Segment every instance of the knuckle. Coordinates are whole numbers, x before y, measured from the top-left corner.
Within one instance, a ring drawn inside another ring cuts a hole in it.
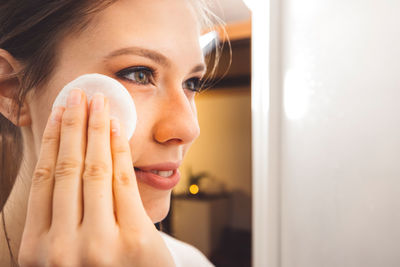
[[[96,180],[102,180],[106,177],[104,176],[110,173],[110,168],[108,163],[101,161],[97,161],[99,162],[87,162],[85,163],[85,167],[83,175],[83,179],[87,179],[91,180],[95,179]]]
[[[52,168],[48,166],[38,166],[34,171],[32,179],[32,186],[41,185],[52,179],[53,173]]]
[[[118,184],[123,185],[128,185],[132,184],[133,176],[131,173],[124,171],[118,172],[120,173],[115,174],[115,180]]]
[[[151,242],[149,241],[151,241],[149,237],[145,234],[144,233],[142,234],[138,234],[138,236],[136,238],[136,242],[135,242],[137,247],[140,249],[145,249],[149,246]]]
[[[40,261],[38,257],[37,258],[38,252],[37,254],[38,243],[38,239],[33,237],[33,236],[28,234],[24,234],[23,238],[22,238],[18,255],[17,261],[19,266],[24,267],[28,267],[39,266]]]
[[[126,156],[124,155],[130,156],[130,151],[128,146],[127,145],[119,144],[118,144],[114,147],[113,152],[113,153],[121,156]]]
[[[84,250],[85,255],[84,266],[114,266],[115,263],[112,258],[112,254],[111,254],[109,249],[108,249],[103,245],[99,245],[103,243],[94,240],[92,240],[85,243],[85,252]]]
[[[66,258],[65,257],[61,257],[57,256],[54,254],[50,254],[47,259],[46,262],[46,266],[57,267],[62,267],[67,265],[62,261],[65,261]]]
[[[76,174],[79,169],[81,166],[81,161],[77,159],[69,158],[63,158],[65,159],[60,159],[57,163],[55,171],[55,177],[57,178],[70,176]]]
[[[126,151],[125,147],[124,147],[121,145],[115,145],[113,148],[113,153],[118,155],[122,155],[126,153]]]
[[[19,255],[18,258],[17,263],[18,261],[18,266],[23,267],[34,267],[39,266],[37,260],[29,257],[23,256],[25,255]]]
[[[49,242],[49,247],[48,254],[46,260],[46,266],[58,267],[65,266],[66,266],[66,259],[71,258],[70,252],[65,248],[69,248],[72,247],[70,242],[67,237],[57,236],[52,236]]]
[[[39,262],[32,252],[30,251],[24,250],[20,250],[19,252],[17,261],[19,266],[22,267],[34,267],[39,266]]]
[[[89,128],[94,131],[97,132],[104,132],[106,127],[105,122],[103,120],[99,119],[92,118],[89,123]]]
[[[136,231],[134,235],[131,235],[135,237],[133,238],[129,238],[124,242],[124,246],[126,250],[135,255],[142,255],[143,252],[149,250],[151,245],[151,241],[147,235],[141,233]]]
[[[82,120],[80,117],[75,114],[67,113],[63,116],[62,121],[63,126],[68,127],[66,128],[76,127],[81,124]]]
[[[59,135],[53,134],[55,133],[50,131],[46,131],[43,133],[42,140],[42,144],[51,143],[53,143],[57,141],[59,137],[57,136]]]

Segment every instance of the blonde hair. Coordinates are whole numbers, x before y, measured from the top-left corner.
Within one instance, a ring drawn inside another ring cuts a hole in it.
[[[203,33],[211,31],[217,31],[220,40],[216,40],[216,45],[214,49],[210,54],[206,55],[206,63],[209,68],[211,65],[211,69],[208,69],[207,74],[203,81],[203,91],[212,87],[218,83],[227,73],[231,64],[232,56],[232,50],[230,41],[226,29],[225,30],[226,23],[212,11],[211,7],[218,8],[214,1],[208,0],[189,0],[192,4],[196,11]],[[225,48],[225,45],[228,45],[229,61],[227,66],[222,75],[216,80],[217,69],[223,52]]]

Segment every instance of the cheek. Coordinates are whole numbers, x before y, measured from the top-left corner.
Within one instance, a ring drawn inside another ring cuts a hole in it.
[[[130,145],[133,162],[137,161],[145,151],[152,139],[151,131],[154,124],[154,116],[153,114],[156,107],[149,107],[146,103],[150,104],[148,100],[147,102],[142,99],[134,98],[135,106],[136,106],[137,120],[136,127],[134,133],[132,137],[129,141]]]
[[[129,144],[133,163],[136,163],[141,157],[144,153],[146,146],[149,143],[145,142],[146,138],[145,132],[141,130],[141,127],[137,125],[136,129],[132,137],[129,141]]]

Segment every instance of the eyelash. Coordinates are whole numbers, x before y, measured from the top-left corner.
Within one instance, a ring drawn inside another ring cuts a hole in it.
[[[155,81],[157,78],[158,74],[156,70],[152,68],[143,66],[139,66],[135,67],[131,67],[121,70],[116,73],[116,77],[117,76],[122,79],[135,84],[145,86],[143,85],[147,85],[150,83],[154,85],[155,85]],[[192,77],[184,82],[182,85],[184,86],[185,83],[190,82],[194,82],[194,88],[196,89],[191,89],[183,87],[185,89],[187,89],[193,92],[195,92],[199,93],[203,90],[201,90],[202,85],[202,81],[200,77]],[[148,77],[148,81],[146,81],[146,83],[139,82],[129,78],[127,78],[127,76],[132,74],[139,73],[141,72],[145,72]]]

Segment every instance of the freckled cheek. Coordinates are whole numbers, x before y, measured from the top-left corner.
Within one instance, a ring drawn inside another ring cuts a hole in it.
[[[152,126],[154,123],[154,118],[153,114],[156,109],[148,104],[152,101],[147,101],[147,103],[143,100],[133,98],[136,106],[137,120],[136,127],[134,133],[132,137],[129,141],[132,156],[134,163],[136,159],[140,158],[141,154],[145,152],[146,146],[147,148],[151,139],[151,134]]]
[[[143,131],[143,129],[140,124],[138,125],[137,125],[134,133],[132,137],[129,141],[130,151],[131,149],[131,154],[133,162],[134,163],[145,153],[146,149],[145,148],[150,144],[148,143],[147,138],[146,131]]]
[[[134,133],[134,137],[136,136],[140,136],[144,135],[144,132],[149,131],[149,129],[152,123],[154,123],[154,114],[159,108],[155,105],[152,104],[153,101],[143,101],[135,99],[135,104],[136,108],[137,118],[136,128]]]

